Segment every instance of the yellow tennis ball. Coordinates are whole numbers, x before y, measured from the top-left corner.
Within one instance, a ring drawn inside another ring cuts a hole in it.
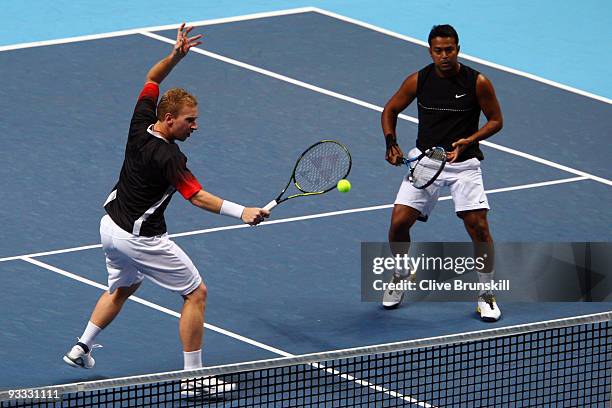
[[[349,192],[351,188],[351,183],[346,179],[341,179],[337,184],[337,190],[343,193]]]

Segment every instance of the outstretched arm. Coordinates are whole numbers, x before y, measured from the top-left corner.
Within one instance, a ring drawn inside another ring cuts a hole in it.
[[[260,208],[248,207],[243,207],[239,205],[222,199],[202,189],[201,189],[188,200],[194,205],[207,211],[233,216],[239,218],[245,223],[252,225],[257,225],[270,215],[269,211]]]
[[[184,22],[178,29],[176,42],[172,51],[169,55],[154,65],[149,71],[146,78],[146,82],[152,82],[158,84],[162,82],[174,67],[189,51],[193,47],[200,45],[202,42],[198,40],[203,36],[200,34],[192,37],[188,37],[189,32],[194,28],[190,26],[186,28]]]

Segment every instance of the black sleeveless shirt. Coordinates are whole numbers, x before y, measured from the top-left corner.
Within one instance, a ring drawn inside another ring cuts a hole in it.
[[[418,116],[419,121],[418,130],[417,147],[422,151],[435,146],[441,146],[447,151],[451,151],[453,142],[471,135],[479,129],[479,118],[481,110],[476,95],[476,82],[479,72],[461,63],[458,75],[447,78],[440,77],[436,74],[434,64],[431,64],[419,71],[417,86]],[[458,161],[464,161],[475,157],[481,160],[485,158],[477,143],[471,145],[463,152]]]

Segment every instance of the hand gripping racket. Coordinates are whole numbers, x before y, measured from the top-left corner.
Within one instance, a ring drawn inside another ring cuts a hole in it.
[[[293,198],[314,195],[319,195],[334,189],[340,180],[346,178],[350,171],[352,163],[351,155],[346,147],[337,141],[329,140],[324,140],[314,144],[304,151],[297,161],[294,168],[290,179],[285,187],[278,196],[278,197],[267,204],[263,209],[270,210],[280,203]],[[282,198],[292,182],[299,192]]]
[[[427,150],[416,157],[411,159],[402,159],[404,164],[410,168],[409,180],[416,189],[423,189],[431,185],[438,177],[444,168],[447,160],[445,150],[441,147],[434,147]]]

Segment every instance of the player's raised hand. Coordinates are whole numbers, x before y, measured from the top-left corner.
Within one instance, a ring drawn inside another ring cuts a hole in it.
[[[182,23],[177,32],[177,37],[176,42],[174,47],[174,51],[175,55],[181,58],[185,56],[193,46],[194,47],[199,45],[203,43],[199,40],[204,35],[200,34],[190,37],[188,35],[194,27],[192,26],[185,26],[185,23]]]

